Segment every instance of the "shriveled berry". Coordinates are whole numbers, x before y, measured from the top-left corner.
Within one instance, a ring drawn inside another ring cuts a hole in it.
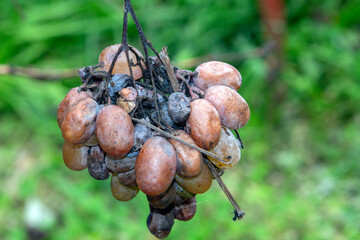
[[[201,171],[204,164],[202,158],[202,156],[200,152],[183,144],[179,142],[174,139],[169,139],[170,143],[172,144],[176,151],[177,157],[177,174],[186,177],[194,177],[198,175]],[[177,130],[175,131],[178,135],[176,137],[182,140],[191,144],[196,145],[196,144],[189,134],[182,130]]]
[[[152,208],[150,205],[150,213],[147,219],[147,225],[150,232],[155,236],[160,239],[166,238],[170,233],[171,230],[174,223],[174,207],[175,206],[171,205],[168,208],[164,209],[160,209]]]
[[[155,196],[147,196],[147,198],[151,206],[155,207],[153,208],[158,208],[162,209],[166,208],[171,204],[172,204],[176,196],[176,189],[173,183],[166,191],[159,195]]]
[[[138,188],[136,183],[135,174],[135,169],[133,169],[131,170],[126,172],[122,172],[117,174],[117,177],[121,184],[130,188]]]
[[[181,198],[186,199],[194,197],[196,194],[189,192],[182,187],[181,187],[175,180],[174,185],[176,189],[177,195],[179,195]]]
[[[111,172],[116,173],[126,172],[134,169],[135,168],[136,156],[130,157],[126,156],[123,158],[116,158],[109,155],[106,155],[105,159],[105,163],[107,167]]]
[[[168,107],[168,112],[172,120],[177,124],[182,124],[186,121],[190,114],[191,109],[190,108],[190,100],[186,97],[184,93],[178,92],[174,93],[172,93],[169,97],[167,105]]]
[[[160,194],[166,191],[173,181],[176,170],[176,154],[174,149],[172,145],[165,139],[161,137],[153,137],[146,141],[139,153],[136,161],[135,168],[136,181],[141,191],[150,196],[155,196]]]
[[[86,98],[86,99],[79,101],[76,105],[71,108],[62,123],[61,128],[63,138],[67,141],[73,144],[78,144],[85,143],[91,136],[94,132],[95,128],[95,121],[99,110],[98,105],[94,100],[90,98]]]
[[[88,171],[91,177],[92,177],[98,180],[104,180],[108,178],[109,178],[110,173],[106,166],[105,161],[105,157],[104,153],[99,146],[93,146],[95,147],[90,147],[88,157]]]
[[[99,143],[102,149],[108,154],[114,157],[123,157],[127,155],[133,146],[134,140],[134,127],[130,117],[125,110],[118,106],[114,105],[108,105],[102,109],[98,115],[96,122],[96,135]]]
[[[138,188],[129,188],[121,184],[117,176],[118,175],[112,175],[111,180],[111,191],[114,198],[120,201],[128,201],[132,199],[138,194],[139,190]]]
[[[232,66],[226,63],[218,61],[209,61],[211,62],[206,62],[199,65],[194,71],[198,74],[194,80],[195,84],[202,89],[205,90],[210,87],[216,85],[221,85],[230,87],[237,91],[240,87],[242,82],[242,78],[238,70]]]
[[[133,151],[139,151],[147,140],[153,136],[151,129],[150,129],[144,125],[139,123],[138,122],[135,126],[135,137],[134,142]]]
[[[244,98],[240,95],[234,90],[228,87],[219,85],[217,86],[213,86],[207,89],[205,95],[205,99],[212,103],[216,109],[220,116],[221,122],[224,126],[230,129],[238,129],[243,127],[248,121],[250,117],[250,110],[248,105]]]
[[[221,130],[221,124],[219,115],[214,106],[208,101],[204,99],[198,99],[191,102],[191,112],[189,117],[186,123],[186,129],[187,131],[198,146],[204,149],[209,150],[215,147],[219,141]]]
[[[75,171],[79,171],[84,169],[87,168],[88,149],[90,149],[88,147],[82,144],[78,144],[76,145],[69,143],[65,140],[63,147],[63,159],[66,166],[70,169]]]
[[[193,218],[196,212],[197,204],[195,196],[186,200],[181,204],[179,205],[175,205],[175,218],[181,221],[188,221]]]

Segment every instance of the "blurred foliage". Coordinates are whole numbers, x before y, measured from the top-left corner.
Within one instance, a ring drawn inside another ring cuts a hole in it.
[[[239,131],[245,144],[240,165],[224,174],[224,180],[247,214],[241,222],[232,222],[232,208],[215,182],[210,192],[198,196],[198,212],[190,222],[176,222],[168,239],[357,239],[359,235],[360,196],[359,192],[360,180],[360,30],[359,5],[357,0],[334,0],[324,1],[288,0],[286,4],[287,32],[282,71],[273,85],[266,80],[267,66],[265,60],[255,57],[231,63],[239,69],[243,77],[243,86],[239,91],[249,103],[252,113],[250,123]],[[118,203],[111,195],[108,181],[95,181],[85,172],[72,172],[64,166],[61,155],[62,139],[56,121],[57,106],[70,88],[80,84],[79,79],[69,79],[56,82],[39,81],[23,77],[1,75],[0,80],[0,172],[0,239],[27,239],[24,215],[26,204],[32,199],[39,199],[56,217],[55,223],[43,225],[43,230],[50,239],[154,239],[145,227],[148,212],[146,199],[142,193],[129,203]],[[122,1],[62,0],[13,0],[0,2],[1,13],[0,18],[0,63],[55,69],[79,67],[96,64],[99,52],[106,46],[121,41]],[[212,54],[230,53],[252,50],[264,44],[260,19],[256,1],[223,0],[186,0],[158,1],[136,0],[133,4],[147,36],[157,49],[168,45],[171,58],[176,61]],[[130,20],[129,41],[133,46],[140,46],[134,23]]]

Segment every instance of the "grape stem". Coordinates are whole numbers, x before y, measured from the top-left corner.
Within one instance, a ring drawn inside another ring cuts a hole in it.
[[[235,200],[225,184],[222,180],[220,176],[218,174],[213,165],[208,159],[204,159],[205,162],[209,168],[212,174],[217,181],[223,191],[235,209],[234,212],[235,215],[233,219],[234,221],[242,219],[245,214],[241,209]],[[152,129],[157,131],[163,135],[167,137],[171,138],[185,145],[205,154],[205,155],[213,157],[222,162],[224,162],[221,158],[214,154],[196,146],[191,144],[176,137],[156,127],[151,124],[139,119],[135,118],[130,118],[135,122],[142,124]]]
[[[220,186],[222,190],[225,194],[235,209],[234,212],[235,216],[233,218],[234,221],[239,220],[241,220],[245,214],[241,209],[236,201],[233,197],[232,195],[225,184],[222,180],[222,179],[219,175],[215,169],[214,165],[207,159],[205,158],[204,160],[207,165],[209,168],[212,174],[215,178]]]

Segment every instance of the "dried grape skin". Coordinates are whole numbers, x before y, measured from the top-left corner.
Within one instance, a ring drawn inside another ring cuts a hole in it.
[[[210,189],[210,188],[212,184],[212,175],[208,166],[204,165],[204,166],[201,172],[197,177],[191,178],[185,178],[178,175],[175,175],[175,179],[178,184],[185,190],[191,193],[196,194],[200,194],[205,192]]]
[[[238,129],[243,127],[248,121],[250,117],[250,110],[248,105],[244,98],[234,90],[228,87],[219,85],[217,86],[213,86],[207,89],[205,95],[205,99],[212,103],[215,108],[219,114],[221,122],[224,126],[230,129]]]
[[[117,175],[112,175],[111,180],[111,191],[114,198],[120,201],[129,201],[135,197],[138,194],[139,190],[138,188],[131,189],[121,184],[118,178],[117,179]]]
[[[88,148],[89,147],[82,145],[84,144],[79,144],[75,145],[67,142],[68,141],[65,141],[63,147],[63,159],[66,166],[70,169],[75,171],[79,171],[83,170],[87,168]]]
[[[96,122],[96,130],[95,130],[98,141],[102,149],[108,154],[114,157],[119,158],[126,156],[130,151],[133,146],[134,142],[134,126],[129,115],[127,114],[125,110],[118,106],[114,105],[108,105],[102,109],[98,115]]]
[[[195,73],[198,73],[194,80],[195,85],[204,90],[212,86],[216,85],[220,85],[227,86],[237,91],[241,88],[242,79],[241,75],[238,70],[229,64],[223,62],[217,61],[211,61],[200,64],[195,70]]]
[[[79,88],[80,87],[76,87],[71,89],[59,105],[57,111],[57,122],[59,127],[61,127],[61,125],[65,117],[71,108],[78,103],[78,102],[87,98],[91,98],[92,96],[91,92],[89,91],[82,91],[78,92]]]
[[[65,140],[73,144],[78,144],[85,143],[91,136],[94,132],[95,128],[95,122],[99,109],[98,104],[94,100],[90,98],[86,98],[86,99],[79,101],[76,105],[71,108],[62,123],[61,128],[62,135]]]
[[[103,65],[103,70],[107,72],[109,71],[111,64],[121,44],[116,44],[107,47],[103,50],[102,51],[99,56],[99,63],[103,62],[104,66]],[[127,60],[124,50],[123,50],[118,57],[116,61],[113,69],[112,74],[125,74],[130,76],[130,71]],[[131,67],[133,75],[133,76],[135,80],[142,78],[142,71],[140,67],[141,66],[133,66]],[[130,51],[129,52],[129,60],[135,63],[137,63],[138,62],[136,57],[134,53]],[[136,48],[132,47],[138,55],[138,56],[142,58],[142,54]],[[144,62],[141,62],[143,68],[146,69],[146,66]],[[129,47],[131,47],[130,44]]]
[[[186,177],[194,177],[198,175],[201,171],[204,164],[202,157],[202,154],[198,151],[183,144],[179,142],[174,139],[169,139],[170,143],[172,144],[176,151],[177,157],[177,174]],[[182,130],[176,130],[175,132],[179,135],[175,136],[180,139],[193,145],[197,145],[196,144],[189,134]]]
[[[149,139],[145,143],[140,151],[136,161],[135,168],[136,181],[141,191],[150,196],[155,196],[160,194],[166,191],[171,184],[174,178],[176,170],[176,164],[177,164],[175,151],[173,147],[166,139],[157,136]]]
[[[239,161],[241,157],[241,150],[238,141],[235,137],[230,130],[225,127],[222,127],[222,129],[220,139],[218,144],[215,148],[210,151],[211,152],[220,157],[223,161],[224,162],[222,162],[217,159],[210,156],[208,156],[209,160],[220,169],[231,168],[235,166]]]
[[[89,147],[88,159],[87,163],[89,175],[95,179],[100,180],[104,180],[108,178],[109,178],[110,173],[106,166],[105,161],[105,157],[104,153],[99,146]]]
[[[186,130],[196,143],[200,147],[206,150],[210,150],[216,146],[219,140],[221,131],[221,124],[219,115],[214,106],[208,101],[204,99],[198,99],[191,102],[191,112],[189,117],[186,123]]]

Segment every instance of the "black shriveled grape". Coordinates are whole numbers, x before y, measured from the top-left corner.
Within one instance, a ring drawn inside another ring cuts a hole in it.
[[[190,108],[190,102],[189,98],[186,97],[184,93],[178,92],[174,93],[172,93],[169,98],[167,103],[168,107],[168,111],[169,115],[173,121],[177,124],[182,124],[186,121],[190,114],[191,109]]]
[[[150,232],[155,236],[160,239],[166,238],[170,233],[171,230],[174,223],[174,217],[175,213],[174,206],[173,204],[171,205],[165,209],[160,209],[154,208],[150,206],[150,213],[147,219],[147,226]]]
[[[133,169],[131,170],[126,172],[118,173],[117,176],[118,179],[121,184],[125,186],[133,189],[138,187],[137,186],[135,176],[135,169]]]
[[[174,123],[169,114],[167,104],[160,104],[159,109],[160,107],[159,111],[161,116],[162,121],[161,123],[171,127],[175,129],[184,129],[184,127]],[[151,117],[155,119],[157,119],[157,114],[155,110],[154,109],[151,113]]]
[[[106,155],[105,160],[106,167],[112,172],[117,173],[126,172],[134,169],[135,167],[136,158],[137,154],[135,156],[131,156],[135,153],[131,153],[132,155],[129,154],[123,158],[116,158],[109,155]]]
[[[108,85],[109,94],[112,100],[115,101],[116,101],[117,92],[123,88],[132,85],[132,80],[130,76],[123,74],[115,74],[110,81]]]
[[[147,196],[147,198],[149,202],[152,207],[162,209],[166,208],[171,204],[172,204],[175,199],[176,195],[177,195],[175,185],[174,187],[174,182],[165,192],[159,195],[155,196]]]
[[[139,151],[142,147],[145,142],[150,138],[154,136],[153,135],[151,129],[142,124],[139,123],[135,125],[135,134],[134,145],[132,151]]]
[[[87,165],[88,163],[88,171],[91,177],[92,177],[98,180],[104,180],[108,178],[110,174],[108,168],[106,167],[105,160],[105,155],[101,148],[98,146],[92,146],[94,147],[89,147],[88,160]]]

